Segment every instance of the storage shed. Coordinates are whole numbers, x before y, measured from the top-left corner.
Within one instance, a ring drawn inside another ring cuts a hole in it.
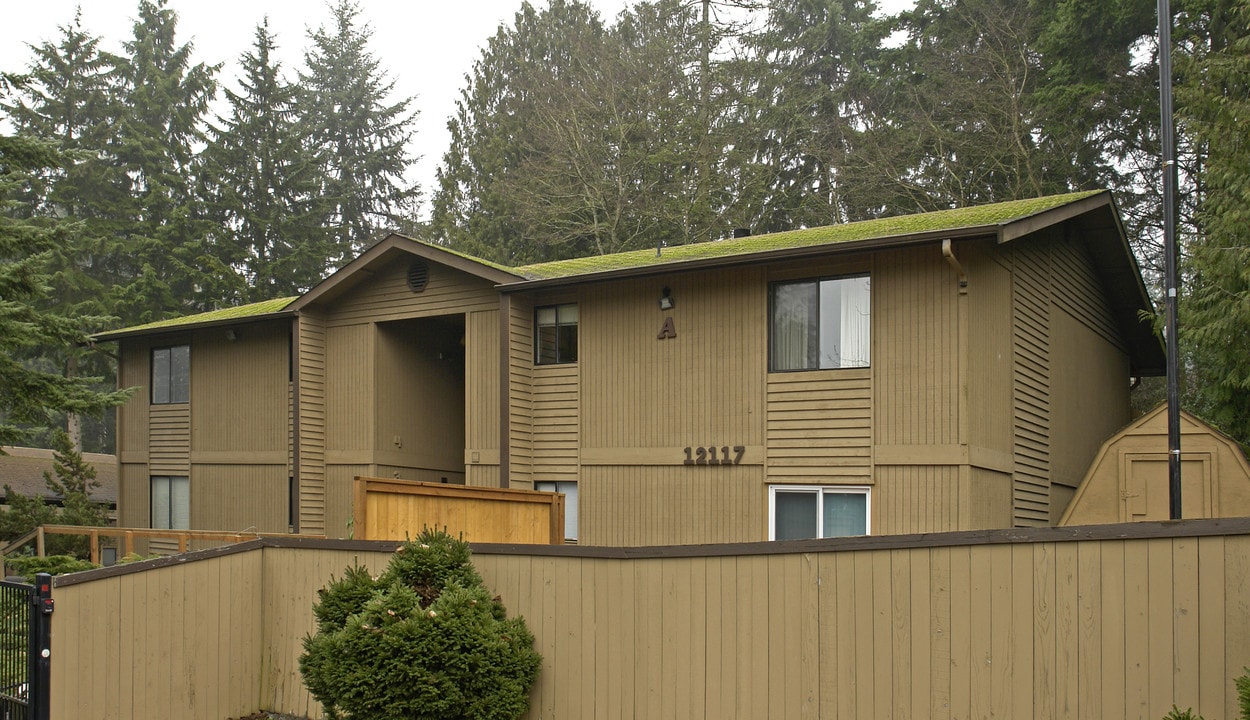
[[[1060,526],[1166,520],[1170,517],[1169,505],[1166,404],[1161,404],[1117,433],[1103,444],[1059,522]],[[1182,486],[1182,515],[1185,519],[1250,516],[1250,465],[1240,446],[1233,440],[1190,413],[1181,411]]]

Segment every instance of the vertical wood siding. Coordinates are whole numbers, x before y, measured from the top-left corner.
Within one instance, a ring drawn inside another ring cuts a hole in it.
[[[947,446],[959,442],[959,362],[957,307],[958,289],[954,273],[942,259],[939,248],[934,245],[878,254],[874,259],[872,320],[873,324],[874,430],[877,445]]]
[[[923,465],[885,465],[876,467],[871,497],[872,507],[872,535],[951,531],[965,528],[960,521],[960,513],[964,503],[971,500],[959,481],[959,467],[952,465],[943,466]]]
[[[374,445],[376,413],[375,406],[375,338],[373,325],[351,325],[347,326],[328,326],[326,334],[326,453],[349,451],[367,454]],[[329,456],[326,462],[334,462]]]
[[[197,464],[192,471],[190,506],[192,528],[241,531],[252,530],[259,532],[286,532],[288,527],[288,475],[285,467],[280,465],[217,465]]]
[[[871,372],[868,368],[794,373],[769,373],[767,387],[767,478],[770,483],[863,483],[872,480],[872,395]]]
[[[148,414],[150,398],[150,345],[141,339],[121,341],[119,349],[119,364],[118,389],[135,388],[135,392],[117,411],[117,451],[120,462],[146,462],[149,445],[149,419]]]
[[[299,437],[295,439],[299,444],[299,528],[302,533],[324,534],[326,526],[325,509],[326,395],[326,336],[324,318],[315,313],[303,312],[298,321],[298,347]]]
[[[592,466],[583,468],[579,486],[579,544],[635,546],[716,542],[741,542],[767,539],[767,494],[760,465],[728,466]]]
[[[1013,277],[1013,419],[1014,438],[1013,507],[1014,526],[1042,526],[1049,523],[1050,446],[1051,424],[1050,389],[1050,285],[1051,277],[1048,251],[1036,244],[1026,244],[1016,248]]]
[[[465,405],[466,420],[463,464],[469,484],[498,487],[499,479],[498,467],[500,440],[500,353],[499,310],[472,312],[467,315],[466,343],[465,390],[463,401]]]
[[[1037,717],[1156,719],[1177,705],[1213,718],[1238,716],[1233,680],[1250,662],[1250,621],[1245,590],[1250,581],[1250,535],[1183,536],[1146,539],[1011,542],[782,553],[638,558],[502,554],[480,547],[473,563],[512,615],[524,616],[544,660],[527,717],[778,719]],[[339,550],[267,547],[54,589],[53,718],[236,717],[259,708],[320,718],[320,709],[301,686],[297,666],[303,637],[314,629],[311,609],[317,590],[354,563],[380,573],[389,557],[364,546]]]
[[[288,322],[250,324],[235,330],[235,341],[228,340],[222,328],[197,331],[192,337],[191,374],[192,447],[194,451],[230,455],[234,463],[285,463],[287,444],[289,353]]]

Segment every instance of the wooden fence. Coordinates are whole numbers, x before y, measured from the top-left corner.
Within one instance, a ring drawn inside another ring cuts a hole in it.
[[[417,535],[426,527],[444,529],[471,542],[542,544],[564,544],[564,496],[560,494],[518,489],[505,489],[362,477],[355,477],[353,491],[353,531],[355,537],[364,540],[403,540]]]
[[[1250,518],[738,545],[637,548],[475,545],[475,563],[489,585],[532,629],[545,663],[532,697],[529,718],[859,718],[1162,718],[1174,704],[1216,720],[1237,718],[1233,681],[1250,662]],[[53,593],[53,719],[154,717],[225,718],[263,709],[320,717],[319,709],[303,689],[296,666],[302,639],[313,627],[310,609],[318,588],[354,561],[380,572],[395,543],[265,539],[193,554],[57,578]]]

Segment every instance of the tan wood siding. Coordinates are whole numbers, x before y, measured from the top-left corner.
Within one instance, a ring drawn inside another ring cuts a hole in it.
[[[148,527],[150,523],[150,481],[146,464],[135,464],[121,463],[119,467],[119,478],[117,524],[123,527]]]
[[[872,287],[874,432],[877,445],[946,445],[959,443],[959,366],[957,309],[958,285],[953,270],[943,261],[938,245],[881,253],[874,258]]]
[[[402,258],[388,264],[335,303],[328,320],[330,325],[367,323],[429,315],[454,314],[478,310],[493,310],[498,308],[498,296],[490,282],[432,262],[428,263],[429,275],[426,289],[416,294],[406,285],[410,258]]]
[[[1245,587],[1250,581],[1250,535],[1187,536],[1186,528],[1210,527],[1189,522],[1155,538],[980,543],[985,535],[935,543],[856,549],[808,546],[796,552],[756,555],[720,547],[717,554],[689,557],[588,557],[573,548],[542,554],[499,554],[481,547],[473,563],[512,615],[523,616],[544,659],[527,718],[610,717],[735,719],[1040,717],[1162,718],[1174,704],[1211,718],[1238,716],[1234,679],[1250,662],[1250,617],[1245,610]],[[317,590],[354,563],[380,573],[390,555],[366,544],[338,549],[266,547],[53,588],[57,604],[52,671],[54,720],[88,717],[238,717],[259,708],[317,718],[322,712],[299,682],[298,661],[303,638],[314,630],[311,609]]]
[[[148,415],[150,399],[150,346],[142,340],[128,340],[120,343],[118,385],[120,389],[135,388],[135,392],[117,411],[117,452],[122,462],[132,461],[146,462],[149,445],[149,420]]]
[[[464,450],[465,456],[463,462],[470,484],[485,484],[494,481],[491,486],[498,487],[498,471],[500,436],[500,351],[499,310],[469,312],[466,321],[466,351],[464,401],[466,417]]]
[[[375,476],[379,474],[376,466],[365,464],[328,464],[326,474],[325,529],[324,534],[330,538],[348,538],[353,536],[351,524],[353,509],[353,498],[352,489],[354,478],[358,476]],[[404,479],[429,480],[438,480],[427,476]]]
[[[1023,245],[1015,250],[1013,281],[1013,418],[1015,467],[1013,474],[1013,521],[1016,526],[1041,526],[1049,523],[1051,410],[1050,289],[1051,274],[1046,249],[1035,245]]]
[[[369,451],[373,446],[376,413],[374,403],[376,388],[374,381],[375,371],[375,334],[373,325],[329,326],[326,332],[326,453],[337,451]]]
[[[1071,235],[1061,239],[1057,238],[1050,244],[1051,250],[1050,256],[1053,275],[1053,298],[1057,305],[1121,351],[1126,351],[1126,344],[1116,325],[1103,289],[1103,284],[1096,276],[1093,262],[1079,236]]]
[[[190,483],[191,529],[269,532],[286,532],[288,528],[288,476],[285,466],[248,464],[244,465],[197,465],[193,468]]]
[[[579,544],[626,546],[767,540],[767,491],[759,464],[732,466],[603,466],[583,467],[579,485]]]
[[[324,533],[326,526],[325,486],[326,412],[326,332],[323,318],[316,313],[304,312],[298,320],[298,371],[299,477],[299,530],[305,533]]]
[[[150,409],[150,433],[151,441],[149,463],[149,469],[152,475],[172,475],[187,476],[190,469],[190,408],[186,403],[181,404],[153,405]]]
[[[763,445],[763,382],[766,375],[767,303],[766,286],[762,269],[749,268],[724,272],[671,275],[587,287],[581,292],[580,313],[582,396],[582,443],[587,448]],[[656,338],[666,317],[672,317],[677,337],[663,340]],[[663,287],[669,287],[676,307],[662,312],[657,305]]]
[[[767,385],[767,479],[772,483],[832,482],[837,483],[863,483],[871,481],[872,409],[871,372],[868,368],[792,373],[770,373]]]
[[[232,330],[235,340],[228,340],[225,329],[217,328],[196,332],[192,338],[191,373],[192,448],[197,452],[228,453],[266,452],[279,454],[269,462],[285,463],[288,439],[289,324],[285,322],[248,325]]]
[[[969,275],[968,296],[968,398],[969,445],[1008,455],[1013,452],[1013,424],[1006,420],[1012,408],[1013,372],[1012,311],[1012,278],[1008,259],[1004,260],[997,250],[980,245],[962,244],[956,246],[959,259],[967,266]]]
[[[959,518],[961,503],[969,500],[965,488],[961,488],[959,467],[954,465],[938,466],[915,464],[916,465],[877,466],[874,475],[875,483],[871,491],[872,514],[871,533],[875,535],[950,531],[962,528]]]
[[[579,369],[577,363],[534,368],[533,384],[533,480],[538,481],[574,481],[578,479],[579,448]]]
[[[533,305],[524,297],[515,295],[509,297],[508,338],[508,411],[509,465],[508,470],[510,487],[532,488],[533,440]]]

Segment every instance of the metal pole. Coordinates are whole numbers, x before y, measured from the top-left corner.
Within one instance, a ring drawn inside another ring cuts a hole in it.
[[[1171,40],[1172,19],[1169,0],[1158,0],[1158,42],[1160,74],[1161,139],[1163,163],[1163,198],[1166,311],[1165,341],[1166,345],[1169,501],[1171,519],[1181,519],[1181,455],[1180,444],[1178,324],[1178,284],[1175,203],[1178,173],[1176,165],[1172,93]]]

